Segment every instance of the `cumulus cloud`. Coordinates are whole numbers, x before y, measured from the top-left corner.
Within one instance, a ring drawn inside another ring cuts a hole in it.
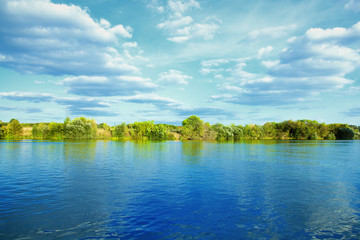
[[[200,39],[209,40],[213,38],[215,34],[219,27],[220,20],[216,18],[212,17],[205,18],[200,22],[195,22],[193,18],[188,15],[183,15],[188,11],[192,9],[196,9],[200,8],[200,4],[194,0],[169,0],[167,8],[166,8],[168,15],[166,20],[156,25],[156,27],[164,32],[167,36],[167,40],[177,43],[185,42],[191,39]]]
[[[192,79],[192,77],[184,74],[180,71],[176,70],[169,70],[168,72],[164,72],[160,74],[159,73],[159,77],[158,81],[163,84],[170,85],[187,85],[188,83],[187,79]]]
[[[124,48],[136,48],[138,46],[137,42],[125,42],[123,45]]]
[[[353,10],[351,11],[359,12],[360,10],[360,1],[358,0],[350,0],[345,4],[344,8],[348,10]]]
[[[347,29],[340,28],[324,29],[310,29],[302,36],[290,39],[288,46],[280,55],[280,60],[279,64],[275,65],[270,68],[270,75],[277,77],[293,77],[314,86],[314,82],[322,86],[328,84],[330,88],[340,88],[353,81],[345,78],[346,74],[350,73],[360,66],[360,56],[357,49],[352,49],[350,45],[350,40],[356,36],[358,42],[360,38],[360,22]]]
[[[131,95],[135,94],[139,92],[150,92],[154,90],[157,86],[149,79],[136,76],[121,76],[117,77],[91,76],[79,76],[75,77],[70,77],[66,78],[58,83],[62,85],[68,87],[68,93],[70,93],[82,96],[90,96],[95,97],[106,96],[127,95]]]
[[[111,106],[109,102],[96,98],[67,97],[58,97],[51,94],[44,93],[28,92],[1,92],[0,96],[6,99],[16,101],[26,101],[36,103],[47,103],[52,102],[66,107],[66,110],[72,115],[100,116],[115,116],[119,114],[108,111],[102,109],[107,108]],[[38,109],[36,108],[28,108],[31,109]]]
[[[197,115],[201,117],[218,116],[223,116],[232,117],[236,115],[233,112],[219,108],[213,107],[198,107],[190,108],[186,107],[181,103],[173,99],[159,96],[155,94],[138,94],[138,95],[126,97],[122,97],[121,100],[127,102],[137,103],[142,104],[150,104],[157,108],[158,110],[163,111],[171,111],[176,115],[181,117],[193,115]]]
[[[0,65],[24,73],[59,75],[72,75],[59,83],[69,88],[68,92],[82,96],[129,95],[142,91],[149,92],[157,86],[150,79],[139,77],[141,73],[139,69],[132,64],[138,60],[145,60],[139,56],[132,56],[129,50],[137,48],[137,43],[127,41],[132,35],[132,27],[120,25],[113,26],[105,19],[95,20],[88,14],[87,10],[74,5],[60,4],[53,3],[49,0],[5,0],[0,2]]]
[[[175,12],[184,13],[190,9],[193,8],[200,8],[200,3],[194,0],[189,0],[185,1],[179,0],[169,0],[168,3],[169,8],[173,11]]]
[[[208,60],[202,60],[201,63],[201,68],[200,72],[205,75],[210,73],[217,74],[220,72],[224,71],[224,69],[222,68],[217,68],[221,65],[226,64],[230,62],[230,60],[226,59],[212,59]]]
[[[97,21],[93,20],[86,11],[75,5],[55,4],[48,0],[6,0],[1,2],[0,11],[0,19],[1,23],[0,32],[0,54],[3,56],[0,60],[1,65],[23,72],[42,73],[46,74],[61,75],[65,74],[74,75],[89,75],[106,72],[109,74],[122,74],[137,71],[136,67],[129,65],[121,56],[116,49],[111,47],[124,38],[130,38],[132,29],[121,25],[111,27],[110,23],[104,19]]]
[[[269,46],[261,48],[258,50],[258,56],[259,58],[263,58],[269,55],[270,53],[271,52],[272,52],[274,48],[272,46]]]
[[[0,96],[9,100],[20,101],[27,101],[35,103],[46,102],[52,101],[55,99],[54,98],[51,94],[43,93],[23,92],[2,92],[1,91]]]
[[[261,63],[268,69],[268,72],[262,73],[254,73],[248,70],[246,62],[238,63],[232,63],[232,67],[228,68],[225,78],[225,82],[219,85],[219,89],[223,94],[211,96],[210,100],[214,100],[246,105],[280,105],[298,103],[306,100],[312,100],[316,99],[318,95],[325,91],[334,91],[354,82],[353,80],[347,78],[347,75],[360,67],[360,59],[359,50],[352,48],[353,43],[359,41],[360,37],[360,22],[349,28],[315,29],[309,29],[304,35],[289,39],[287,47],[281,52],[279,60],[262,61]],[[267,52],[273,50],[270,48],[259,49],[259,55],[263,56]]]

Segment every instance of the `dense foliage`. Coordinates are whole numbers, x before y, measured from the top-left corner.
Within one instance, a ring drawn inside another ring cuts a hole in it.
[[[256,125],[250,124],[245,126],[232,124],[228,126],[218,123],[212,125],[206,123],[196,116],[190,116],[182,122],[182,126],[178,126],[163,124],[156,124],[152,121],[137,122],[130,124],[121,123],[121,124],[111,127],[105,123],[96,124],[95,120],[82,117],[76,118],[72,120],[67,117],[63,123],[50,122],[52,123],[33,123],[20,124],[18,120],[13,119],[8,123],[0,122],[0,138],[17,139],[25,138],[42,139],[113,139],[126,140],[130,139],[137,140],[205,140],[230,141],[237,141],[245,139],[284,139],[307,140],[345,140],[360,139],[360,126],[341,124],[330,124],[320,123],[311,120],[285,121],[279,123],[273,122],[269,122],[262,125]],[[24,130],[31,131],[32,135],[25,135]]]

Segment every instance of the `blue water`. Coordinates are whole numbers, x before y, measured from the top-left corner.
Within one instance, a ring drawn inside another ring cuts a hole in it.
[[[255,141],[236,143],[171,142],[120,142],[112,141],[68,142],[28,141],[14,142],[0,141],[0,239],[360,239],[360,141]]]

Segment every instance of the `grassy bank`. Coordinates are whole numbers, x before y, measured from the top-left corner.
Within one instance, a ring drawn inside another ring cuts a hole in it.
[[[27,123],[21,124],[18,120],[13,119],[7,123],[0,121],[0,138],[7,139],[49,139],[53,140],[72,139],[96,139],[131,140],[204,140],[231,141],[235,141],[247,139],[285,139],[308,140],[338,140],[343,139],[347,140],[360,139],[360,127],[358,126],[339,123],[327,124],[311,120],[300,120],[294,121],[290,120],[277,123],[275,122],[269,122],[262,125],[249,124],[244,126],[232,124],[227,126],[220,123],[212,125],[205,123],[197,116],[191,116],[182,122],[182,126],[177,126],[165,124],[156,124],[152,121],[138,122],[127,124],[123,123],[115,126],[110,126],[105,123],[96,124],[95,120],[82,117],[76,118],[72,120],[67,117],[63,123],[54,122],[48,123]]]

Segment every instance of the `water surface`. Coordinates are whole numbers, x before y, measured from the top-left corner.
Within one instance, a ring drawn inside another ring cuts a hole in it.
[[[59,142],[26,140],[17,142],[0,141],[0,239],[254,239],[360,239],[360,141],[254,141],[234,143],[178,142],[127,142],[107,141]]]

